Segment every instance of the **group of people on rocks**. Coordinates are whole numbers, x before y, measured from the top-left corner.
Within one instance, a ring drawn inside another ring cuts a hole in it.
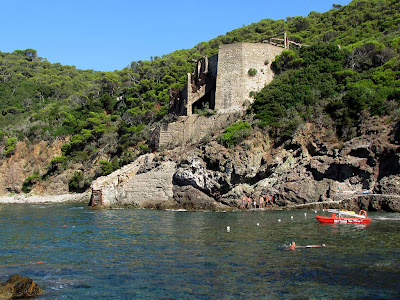
[[[242,197],[241,202],[241,208],[246,209],[266,208],[268,206],[273,204],[273,196],[271,195],[262,195],[259,197],[249,197],[245,195],[245,196]]]

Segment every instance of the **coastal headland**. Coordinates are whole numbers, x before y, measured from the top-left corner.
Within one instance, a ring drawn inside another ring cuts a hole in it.
[[[84,201],[97,208],[127,207],[140,208],[202,210],[255,209],[336,208],[400,212],[400,123],[399,74],[400,40],[398,26],[398,1],[386,0],[379,4],[355,1],[346,6],[334,5],[330,11],[323,13],[312,12],[306,17],[291,17],[284,20],[264,20],[235,30],[187,50],[181,50],[146,61],[133,62],[124,70],[112,72],[96,72],[50,63],[33,49],[17,50],[11,53],[0,53],[2,71],[0,115],[0,194],[2,203],[35,203]]]

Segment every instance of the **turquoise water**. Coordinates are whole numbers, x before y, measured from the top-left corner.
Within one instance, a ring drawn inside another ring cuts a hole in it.
[[[41,299],[133,299],[137,298],[158,299],[278,299],[343,298],[394,299],[400,297],[399,285],[400,281],[400,214],[370,213],[373,220],[370,225],[344,224],[317,224],[314,211],[189,212],[145,210],[93,210],[86,208],[83,204],[27,205],[0,205],[1,246],[0,251],[0,282],[17,273],[30,277],[46,290]],[[292,241],[304,245],[325,243],[328,247],[291,251],[282,250]]]

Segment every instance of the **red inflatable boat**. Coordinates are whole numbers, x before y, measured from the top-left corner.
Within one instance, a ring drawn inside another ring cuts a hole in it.
[[[342,224],[349,223],[362,224],[366,224],[371,222],[371,218],[367,218],[367,212],[363,210],[362,210],[357,214],[353,212],[347,211],[337,211],[329,210],[327,211],[333,212],[331,216],[321,216],[317,215],[316,218],[319,222],[324,223],[329,223]]]

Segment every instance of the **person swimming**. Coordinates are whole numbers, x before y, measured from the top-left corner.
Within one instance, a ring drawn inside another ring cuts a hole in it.
[[[284,249],[287,250],[295,250],[299,248],[315,248],[326,247],[326,244],[322,243],[324,244],[318,245],[312,245],[300,246],[296,246],[296,244],[297,243],[293,242],[286,248]]]
[[[296,250],[295,247],[296,249],[296,244],[297,243],[293,242],[284,250]]]

